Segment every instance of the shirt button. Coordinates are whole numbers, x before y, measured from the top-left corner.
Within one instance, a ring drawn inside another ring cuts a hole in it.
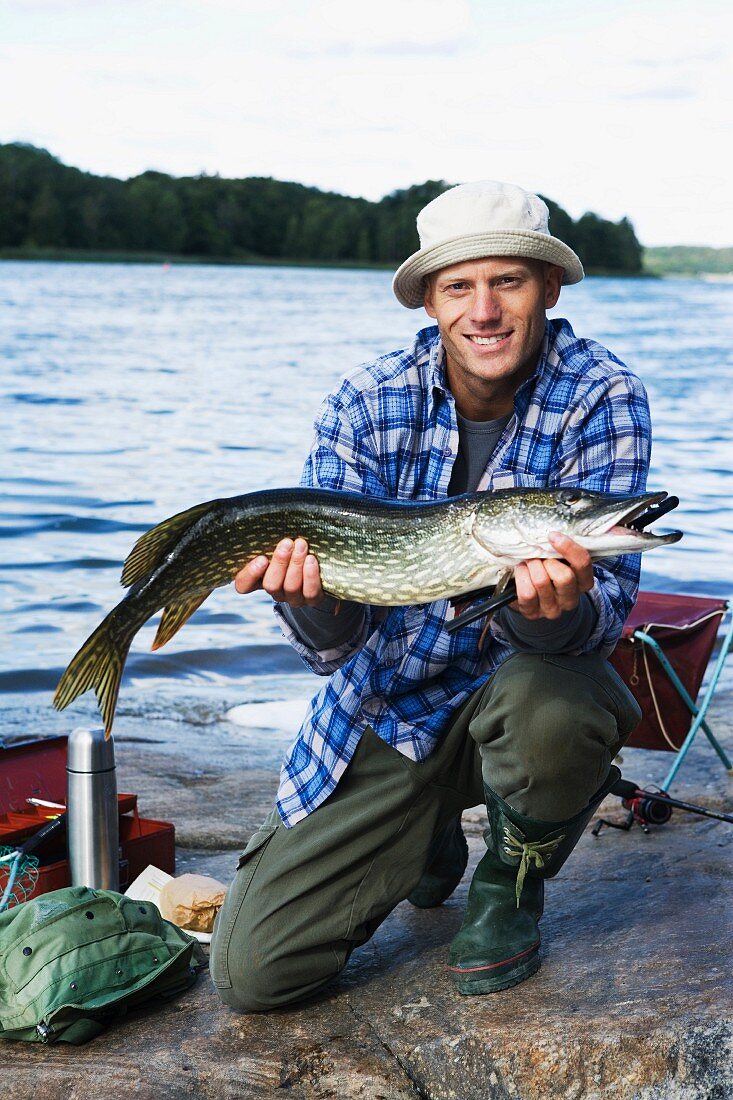
[[[452,449],[451,447],[448,447],[444,448],[443,453],[444,457],[450,457],[452,454]]]

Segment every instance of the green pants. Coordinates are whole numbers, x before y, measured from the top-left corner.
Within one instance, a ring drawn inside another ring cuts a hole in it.
[[[483,779],[519,812],[546,821],[566,820],[584,807],[606,777],[613,757],[641,718],[636,702],[611,666],[597,655],[582,656],[515,654],[463,705],[436,749],[423,763],[412,762],[367,729],[335,791],[322,806],[287,830],[274,809],[248,843],[216,923],[211,952],[211,977],[223,1001],[240,1012],[261,1011],[294,1002],[318,991],[341,971],[353,950],[367,941],[393,908],[410,894],[422,876],[430,843],[436,832],[465,808],[483,802]]]

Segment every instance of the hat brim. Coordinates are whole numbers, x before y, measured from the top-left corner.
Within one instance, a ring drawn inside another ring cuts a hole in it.
[[[408,308],[419,308],[424,302],[424,280],[427,275],[462,261],[500,256],[537,259],[563,267],[563,285],[575,284],[584,278],[584,271],[578,256],[564,243],[551,235],[529,230],[498,230],[471,235],[464,235],[442,241],[426,249],[422,249],[410,256],[398,269],[393,280],[393,290],[399,301]]]

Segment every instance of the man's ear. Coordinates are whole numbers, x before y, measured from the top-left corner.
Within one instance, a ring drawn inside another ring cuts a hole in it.
[[[564,274],[564,269],[557,265],[545,263],[545,308],[551,308],[555,306],[559,298]]]
[[[433,303],[433,296],[434,280],[432,276],[428,275],[424,280],[424,296],[423,303],[425,310],[430,317],[435,319],[437,315]]]

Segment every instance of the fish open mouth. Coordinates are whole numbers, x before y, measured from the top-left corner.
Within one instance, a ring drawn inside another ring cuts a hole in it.
[[[627,541],[631,538],[648,543],[673,543],[682,538],[682,532],[677,530],[661,533],[644,529],[650,524],[677,507],[679,501],[677,497],[670,496],[665,492],[643,494],[630,498],[620,498],[616,509],[610,512],[606,509],[604,518],[596,517],[596,521],[589,524],[587,535],[617,535]]]

